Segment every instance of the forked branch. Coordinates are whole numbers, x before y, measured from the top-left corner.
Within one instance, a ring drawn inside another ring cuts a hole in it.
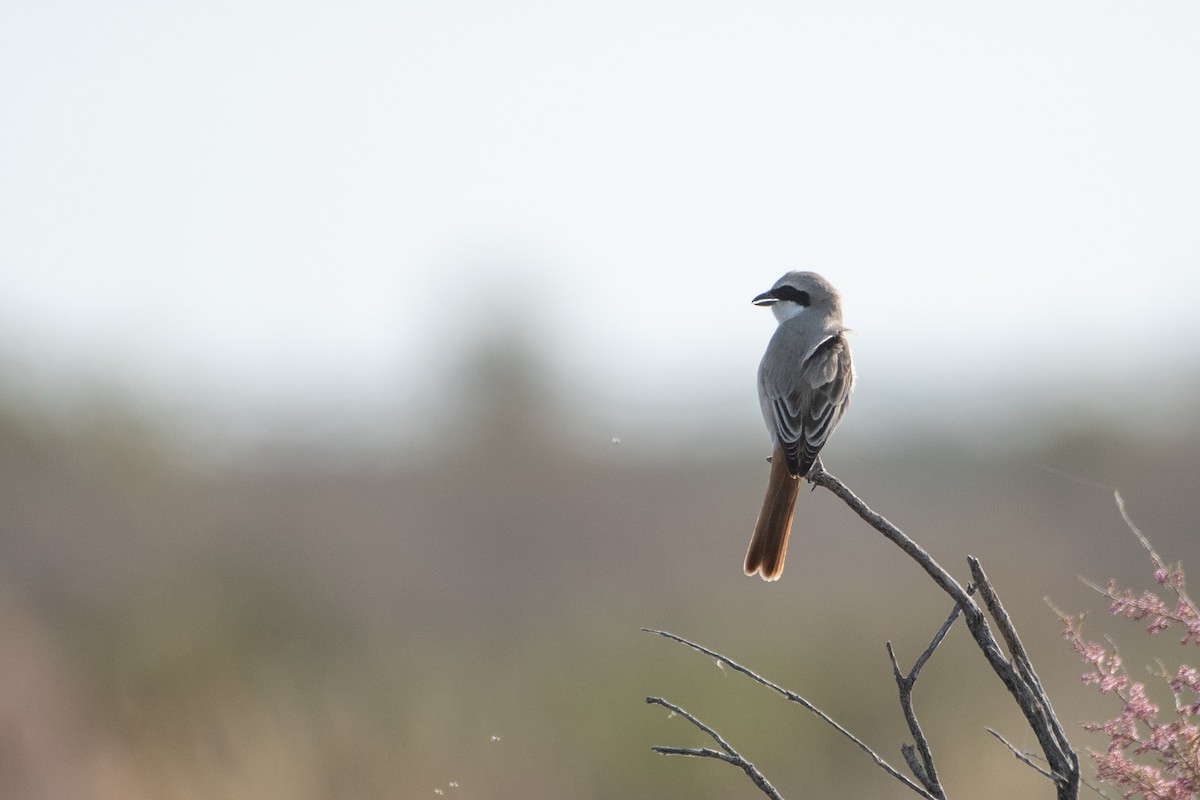
[[[655,746],[651,749],[663,755],[675,755],[714,758],[741,768],[760,790],[773,800],[783,800],[775,789],[758,769],[729,745],[715,730],[678,706],[659,697],[647,697],[645,702],[662,706],[668,709],[674,714],[682,717],[712,738],[721,749],[719,751],[708,748],[687,748],[663,746]]]
[[[717,652],[672,633],[660,630],[642,629],[646,632],[653,633],[685,645],[714,659],[779,694],[789,701],[797,703],[814,714],[856,745],[882,769],[920,795],[930,800],[939,800],[936,796],[929,794],[890,764],[864,742],[835,720],[805,698],[761,676],[744,666]],[[662,752],[656,746],[655,751]]]
[[[900,667],[891,642],[887,642],[887,650],[897,685],[900,703],[915,744],[902,744],[901,751],[910,769],[929,793],[940,800],[944,800],[945,796],[928,741],[917,718],[912,698],[912,692],[921,669],[927,662],[959,616],[961,609],[956,605],[944,623],[906,675]]]
[[[940,588],[948,594],[961,610],[970,633],[992,669],[1008,689],[1021,710],[1040,745],[1054,780],[1059,800],[1075,800],[1079,794],[1080,778],[1078,757],[1072,748],[1013,626],[977,558],[967,557],[974,583],[1008,647],[1011,659],[1006,656],[992,632],[985,613],[964,588],[922,548],[888,520],[872,510],[837,478],[823,469],[818,462],[809,476],[810,481],[830,490],[866,522],[899,547],[919,564]]]
[[[954,609],[909,671],[903,673],[890,642],[888,652],[900,696],[900,702],[914,743],[903,745],[901,751],[919,785],[883,759],[865,743],[803,697],[781,687],[719,653],[665,631],[648,631],[678,642],[707,655],[810,710],[863,750],[880,768],[925,799],[946,800],[928,741],[917,719],[911,693],[920,672],[960,614],[985,659],[1009,691],[1025,717],[1042,750],[1048,769],[1037,768],[1038,772],[1054,782],[1059,800],[1077,800],[1080,786],[1079,758],[1071,747],[1012,622],[976,557],[967,557],[973,583],[965,589],[922,548],[888,520],[870,508],[834,476],[824,470],[818,460],[807,479],[831,491],[866,522],[913,559],[954,602]],[[656,747],[658,753],[718,758],[742,767],[770,797],[779,797],[753,765],[731,750],[714,731],[659,698],[646,700],[675,710],[715,739],[722,750]],[[998,629],[1007,649],[1007,655],[997,640],[988,621],[989,614]],[[977,593],[983,601],[982,609],[972,596]]]

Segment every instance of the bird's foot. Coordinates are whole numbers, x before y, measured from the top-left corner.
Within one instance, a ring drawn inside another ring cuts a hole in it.
[[[813,463],[805,477],[807,481],[811,486],[810,491],[815,489],[818,484],[818,480],[825,472],[823,466],[819,457]]]

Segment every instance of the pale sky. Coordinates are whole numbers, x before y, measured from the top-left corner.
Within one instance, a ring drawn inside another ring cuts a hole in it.
[[[747,402],[757,415],[752,376],[774,321],[748,301],[790,268],[819,270],[842,291],[861,381],[856,402],[870,409],[898,396],[921,405],[952,381],[988,395],[1091,381],[1104,388],[1152,379],[1164,394],[1195,390],[1200,374],[1200,6],[1193,2],[823,3],[305,2],[8,2],[0,8],[0,354],[18,372],[60,382],[82,371],[195,411],[357,410],[454,389],[444,372],[483,324],[511,315],[613,425],[656,408],[700,409]]]

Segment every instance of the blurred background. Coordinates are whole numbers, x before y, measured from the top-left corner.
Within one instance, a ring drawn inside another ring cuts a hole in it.
[[[1150,586],[1150,566],[1111,502],[1116,486],[1162,555],[1198,570],[1200,435],[1200,149],[1200,10],[1191,3],[1008,3],[991,9],[952,3],[317,3],[89,4],[67,0],[0,7],[0,794],[7,798],[755,797],[754,787],[729,766],[654,756],[651,744],[708,745],[697,731],[642,701],[660,693],[714,725],[789,796],[909,796],[821,723],[704,658],[638,630],[662,627],[706,644],[808,697],[898,764],[905,732],[883,643],[910,664],[950,611],[944,596],[826,491],[803,493],[784,580],[769,586],[740,572],[768,469],[754,373],[775,321],[749,301],[789,269],[817,269],[841,289],[860,380],[850,413],[823,455],[826,466],[966,581],[965,555],[979,555],[1010,610],[1077,745],[1101,746],[1077,726],[1118,712],[1086,687],[1045,596],[1067,611],[1094,611],[1084,632],[1116,636],[1134,673],[1177,646],[1103,614],[1105,606],[1076,576]],[[983,731],[989,725],[1023,748],[1037,745],[960,627],[927,667],[915,696],[950,793],[974,797],[1053,796],[1050,788]]]

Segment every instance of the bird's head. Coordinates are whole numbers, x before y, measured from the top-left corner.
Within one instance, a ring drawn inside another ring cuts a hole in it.
[[[822,277],[816,273],[795,271],[784,274],[771,289],[755,297],[752,302],[756,305],[771,308],[778,321],[782,322],[798,315],[811,308],[815,308],[827,312],[831,311],[839,312],[839,296],[835,289]]]

